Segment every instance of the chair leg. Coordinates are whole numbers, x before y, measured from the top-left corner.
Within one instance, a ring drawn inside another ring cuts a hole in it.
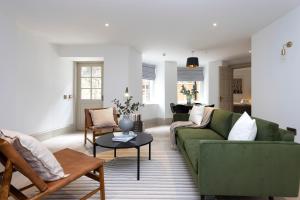
[[[99,169],[99,174],[100,190],[100,200],[105,200],[105,190],[104,179],[104,175],[103,164]]]
[[[84,145],[86,145],[87,135],[87,129],[85,127],[84,138]]]
[[[0,190],[0,200],[7,200],[9,196],[10,190],[10,185],[13,171],[13,167],[11,161],[9,160],[7,160],[5,166],[5,170],[2,178],[2,182]]]
[[[205,200],[205,195],[201,195],[201,200]]]
[[[93,156],[96,157],[96,145],[95,132],[93,132]]]
[[[270,196],[267,198],[270,200],[274,200],[274,197]]]

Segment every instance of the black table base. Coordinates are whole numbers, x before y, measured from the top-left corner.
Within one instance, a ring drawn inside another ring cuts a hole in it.
[[[96,147],[99,146],[106,148],[113,148],[114,150],[114,158],[118,157],[117,156],[117,149],[134,148],[138,149],[137,150],[137,180],[140,180],[140,147],[148,144],[149,146],[148,159],[151,160],[151,144],[153,140],[153,138],[150,134],[142,133],[138,133],[138,136],[134,139],[126,143],[118,142],[113,142],[112,139],[113,135],[112,133],[107,135],[99,137],[94,145],[93,150],[94,157],[96,157]]]

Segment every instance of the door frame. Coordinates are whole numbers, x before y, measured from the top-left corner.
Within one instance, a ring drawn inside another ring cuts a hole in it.
[[[74,81],[73,83],[75,87],[74,88],[74,102],[75,100],[74,107],[74,126],[76,130],[78,130],[82,131],[83,129],[82,130],[78,128],[78,123],[79,117],[78,112],[80,112],[79,107],[79,103],[81,95],[80,92],[80,83],[79,79],[81,78],[79,69],[80,65],[87,64],[87,65],[96,64],[100,64],[101,66],[101,79],[102,77],[101,84],[101,105],[102,103],[101,108],[103,105],[104,97],[103,92],[104,94],[104,61],[75,61],[74,64]]]
[[[232,69],[232,74],[234,70],[237,69],[247,68],[251,68],[251,62],[246,62],[248,63],[243,63],[230,65],[226,66],[220,66],[219,68],[220,70],[220,67],[228,67]],[[220,98],[221,97],[220,90],[220,84],[219,86],[219,106],[221,102],[220,101],[221,101]],[[219,84],[221,81],[220,82],[221,78],[219,75]],[[232,106],[231,106],[233,110],[233,100],[232,102]],[[232,95],[233,97],[233,93],[232,91]],[[233,78],[233,73],[232,76]],[[251,89],[252,91],[252,86]],[[219,72],[220,74],[220,71]]]
[[[222,65],[222,66],[219,67],[219,106],[220,108],[225,110],[232,111],[233,107],[233,97],[232,88],[233,74],[233,70],[231,67]],[[229,82],[229,85],[227,85],[228,89],[227,87],[228,90],[221,89],[223,85],[224,88],[226,85],[226,81]],[[222,74],[226,74],[224,78],[223,76],[222,78],[221,73],[222,75],[221,70],[226,70],[226,72]],[[222,100],[225,101],[231,102],[227,104],[226,103],[222,104]],[[223,92],[226,92],[224,96]],[[223,105],[228,105],[226,106],[221,106]],[[221,82],[224,81],[224,83]],[[224,100],[223,99],[224,97]]]

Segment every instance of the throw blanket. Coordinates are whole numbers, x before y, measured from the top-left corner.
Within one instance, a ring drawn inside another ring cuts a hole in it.
[[[171,147],[172,149],[176,149],[176,140],[175,136],[176,128],[181,127],[185,127],[200,128],[204,128],[210,123],[212,114],[214,109],[213,107],[205,107],[202,120],[200,125],[198,125],[190,121],[181,121],[173,122],[170,127],[170,137]]]

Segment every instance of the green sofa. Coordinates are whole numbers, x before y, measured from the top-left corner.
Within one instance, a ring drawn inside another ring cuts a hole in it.
[[[182,153],[198,186],[201,195],[230,196],[247,196],[270,197],[271,200],[273,196],[280,197],[293,197],[298,196],[300,171],[300,145],[294,142],[294,134],[288,131],[279,128],[278,124],[260,119],[256,119],[257,127],[257,135],[255,141],[228,141],[227,138],[232,127],[241,115],[223,110],[217,109],[213,112],[211,123],[206,129],[182,127],[176,129],[176,140],[178,148]],[[188,120],[188,114],[182,115],[174,117],[174,121],[183,121]]]

